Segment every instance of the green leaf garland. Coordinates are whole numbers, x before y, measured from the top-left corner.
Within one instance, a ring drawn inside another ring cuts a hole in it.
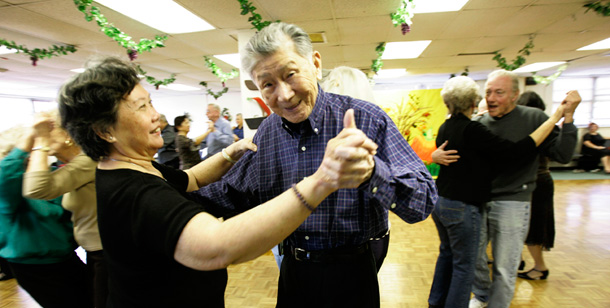
[[[206,66],[212,71],[212,73],[220,79],[222,83],[224,83],[228,80],[232,79],[238,76],[239,76],[239,71],[235,69],[234,69],[229,73],[223,73],[223,71],[214,63],[212,59],[206,56],[204,56]]]
[[[248,0],[236,0],[240,3],[241,9],[240,15],[247,15],[249,12],[252,16],[248,18],[248,20],[253,26],[252,30],[253,29],[257,29],[259,31],[265,27],[272,23],[273,22],[267,21],[262,21],[262,19],[261,15],[255,12],[256,8],[251,4],[253,3],[246,1]]]
[[[522,66],[526,61],[525,56],[530,55],[531,51],[530,51],[534,46],[533,41],[533,37],[530,37],[529,41],[526,44],[520,51],[519,49],[518,55],[511,64],[508,64],[506,60],[499,51],[495,51],[495,55],[492,59],[498,62],[497,67],[510,71],[512,71]]]
[[[79,11],[80,11],[85,15],[85,19],[89,22],[90,21],[95,20],[101,31],[114,40],[123,47],[127,49],[128,56],[132,61],[137,58],[138,53],[151,50],[158,47],[165,47],[163,42],[168,39],[167,35],[163,36],[156,35],[154,40],[143,38],[137,43],[128,35],[117,28],[111,23],[109,23],[105,16],[100,12],[99,8],[92,5],[93,0],[73,0]]]
[[[154,77],[150,76],[147,75],[147,72],[142,69],[138,64],[136,67],[139,73],[144,76],[147,82],[152,85],[156,87],[155,88],[157,91],[161,85],[167,86],[168,85],[174,82],[175,82],[175,74],[171,74],[170,77],[162,80],[158,80]]]
[[[586,13],[590,10],[592,10],[603,16],[607,17],[610,16],[610,2],[602,5],[602,1],[598,1],[594,2],[583,5],[583,7],[585,7],[588,9],[584,12]]]
[[[381,58],[385,50],[385,46],[386,44],[387,43],[383,42],[376,47],[377,58],[376,59],[372,61],[371,70],[376,74],[382,68],[383,64]]]
[[[537,84],[541,84],[545,85],[549,84],[555,80],[566,70],[568,65],[564,64],[565,65],[560,66],[555,73],[547,77],[541,76],[534,73],[533,78],[536,82]]]
[[[72,45],[61,46],[53,45],[47,49],[46,48],[40,49],[42,48],[29,49],[23,45],[18,45],[13,41],[8,41],[4,39],[0,39],[0,45],[7,47],[9,49],[13,49],[17,51],[17,53],[23,53],[29,55],[33,66],[37,66],[37,61],[41,59],[48,58],[56,57],[62,55],[66,55],[69,53],[73,53],[77,51],[76,46]]]
[[[413,0],[401,0],[401,5],[395,12],[390,14],[393,23],[395,27],[401,25],[402,34],[404,35],[411,31],[412,19],[414,15],[415,4]]]
[[[215,92],[208,88],[207,82],[203,81],[202,80],[199,84],[205,87],[207,91],[208,94],[213,96],[215,100],[216,100],[224,94],[228,92],[229,88],[225,86],[224,81],[223,84],[223,88],[221,91]]]

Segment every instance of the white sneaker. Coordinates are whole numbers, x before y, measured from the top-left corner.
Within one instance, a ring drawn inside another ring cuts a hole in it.
[[[487,302],[483,302],[479,300],[475,297],[472,297],[469,303],[469,308],[483,308],[487,307],[488,303]]]
[[[573,173],[583,173],[586,171],[583,169],[575,169],[574,168]]]

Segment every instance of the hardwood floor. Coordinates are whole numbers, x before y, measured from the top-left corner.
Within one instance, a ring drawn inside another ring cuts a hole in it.
[[[610,307],[610,179],[604,180],[555,180],[555,201],[556,235],[555,248],[543,254],[551,273],[547,281],[537,281],[517,280],[515,294],[511,307],[527,308],[532,307]],[[438,235],[431,219],[409,226],[391,213],[392,228],[390,250],[379,274],[382,308],[427,307],[427,299],[438,251]],[[229,268],[229,281],[226,292],[226,308],[262,307],[275,307],[278,270],[273,256],[269,253],[255,260]],[[13,280],[0,282],[0,308],[27,308],[40,307]],[[526,270],[534,264],[525,248]]]

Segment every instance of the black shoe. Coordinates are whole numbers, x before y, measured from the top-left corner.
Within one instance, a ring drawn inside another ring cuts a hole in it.
[[[529,280],[546,280],[549,274],[549,270],[541,271],[537,270],[533,268],[529,271],[520,273],[518,273],[518,277],[521,278]],[[539,272],[543,275],[534,278],[529,276],[529,273],[533,271]]]
[[[518,270],[520,271],[524,270],[525,266],[525,261],[523,260],[522,259],[519,265]]]

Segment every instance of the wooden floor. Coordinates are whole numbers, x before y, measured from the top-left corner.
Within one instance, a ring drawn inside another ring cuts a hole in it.
[[[551,273],[547,281],[529,281],[518,279],[514,298],[511,307],[610,307],[610,176],[608,180],[556,180],[555,210],[557,234],[554,249],[544,255]],[[412,307],[427,307],[427,299],[438,250],[438,238],[432,219],[413,225],[408,225],[392,214],[391,218],[392,226],[390,251],[379,274],[381,293],[381,306],[385,308]],[[275,307],[278,270],[272,255],[269,253],[255,260],[229,268],[229,281],[226,293],[226,308],[262,307]],[[27,308],[40,307],[13,280],[0,282],[0,308]],[[524,255],[528,269],[533,263],[526,251]]]

